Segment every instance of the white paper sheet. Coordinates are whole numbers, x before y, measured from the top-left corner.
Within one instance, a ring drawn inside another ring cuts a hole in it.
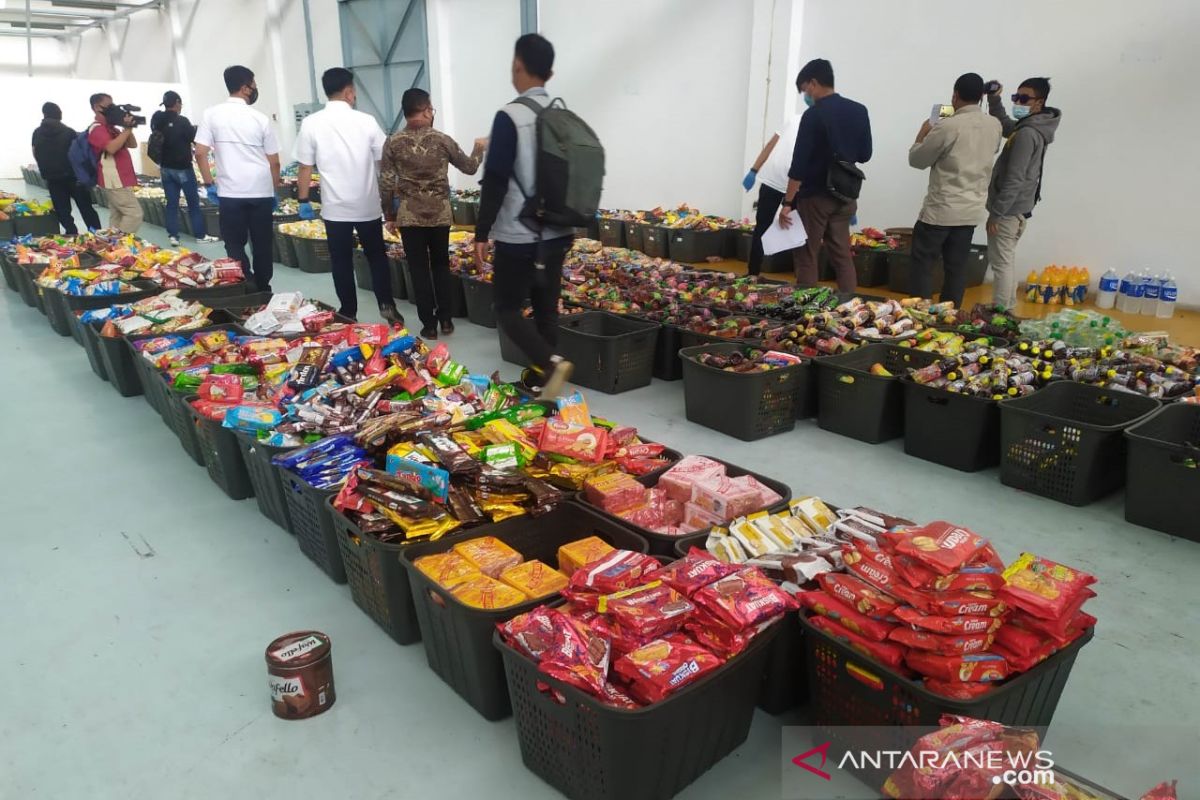
[[[762,237],[762,246],[764,254],[769,256],[779,252],[796,248],[804,245],[807,240],[806,232],[802,223],[795,210],[789,210],[788,214],[791,221],[790,227],[785,230],[780,226],[778,217],[775,218],[771,225]]]

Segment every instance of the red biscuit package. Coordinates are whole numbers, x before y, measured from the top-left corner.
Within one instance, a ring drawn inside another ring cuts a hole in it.
[[[882,787],[882,794],[892,798],[942,798],[946,800],[992,800],[1001,796],[1007,788],[1000,779],[1002,772],[1008,764],[1030,763],[1038,747],[1038,732],[978,726],[976,720],[952,721],[942,720],[945,727],[919,739]],[[936,757],[927,761],[926,753]]]
[[[643,443],[620,446],[613,437],[618,434],[614,430],[610,435],[610,441],[615,447],[612,457],[619,459],[625,458],[638,459],[646,458],[651,459],[658,458],[665,450],[665,445],[654,443]]]
[[[757,635],[771,625],[774,621],[767,621],[755,627],[740,631],[734,630],[703,609],[698,607],[688,618],[684,625],[684,631],[698,643],[723,659],[731,658],[744,650]]]
[[[808,622],[814,627],[842,642],[861,654],[877,661],[895,670],[904,671],[904,648],[891,643],[871,641],[843,627],[837,622],[821,616],[808,617]]]
[[[703,607],[731,628],[740,631],[757,625],[762,622],[799,607],[799,603],[790,595],[778,587],[755,568],[744,568],[738,572],[715,582],[696,592],[693,598],[696,604]]]
[[[597,613],[608,614],[625,632],[640,638],[656,638],[679,629],[695,606],[676,590],[655,580],[648,584],[614,595],[602,595],[598,600]]]
[[[905,529],[903,537],[895,545],[897,553],[911,556],[940,575],[949,575],[969,563],[987,543],[986,539],[965,528],[944,521],[936,521],[922,527]]]
[[[658,569],[661,564],[654,558],[644,554],[626,550],[616,550],[586,565],[574,573],[571,578],[570,588],[576,592],[589,592],[597,594],[608,594],[628,589],[646,582],[646,576]]]
[[[1176,789],[1178,781],[1176,780],[1162,782],[1141,797],[1140,800],[1177,800],[1177,794]]]
[[[693,484],[698,480],[725,474],[725,467],[720,463],[702,456],[687,455],[659,478],[658,486],[665,490],[669,498],[685,503],[691,501]]]
[[[1065,616],[1069,619],[1078,597],[1088,586],[1096,582],[1096,578],[1088,573],[1076,570],[1029,553],[1024,553],[1003,572],[1007,585],[999,593],[1011,605],[1041,619],[1060,619]]]
[[[1003,572],[1005,566],[1002,560],[990,542],[986,542],[977,552],[969,562],[967,566],[989,567],[998,571]]]
[[[630,692],[635,698],[647,703],[658,702],[716,669],[723,663],[721,659],[681,634],[671,634],[650,643],[621,657],[614,663],[614,671],[629,682]]]
[[[865,557],[861,551],[852,545],[847,545],[842,548],[843,561],[849,572],[871,586],[903,601],[913,603],[910,598],[918,593],[901,580],[893,570],[879,564],[874,558],[870,560]]]
[[[752,513],[760,508],[759,493],[755,489],[734,482],[734,479],[724,476],[715,476],[696,481],[693,485],[692,503],[707,511],[722,521],[726,521]]]
[[[915,671],[927,677],[949,681],[956,680],[966,682],[985,682],[1002,680],[1008,676],[1009,670],[1007,663],[1002,656],[991,653],[982,653],[958,655],[942,655],[916,650],[909,650],[905,658],[905,663]]]
[[[1046,641],[1037,649],[1025,655],[1020,655],[999,644],[993,646],[991,652],[1001,656],[1005,659],[1013,673],[1023,672],[1027,671],[1043,661],[1059,649],[1058,645],[1051,641]]]
[[[693,546],[684,558],[666,566],[655,573],[655,578],[687,597],[693,596],[696,592],[715,581],[737,572],[739,567],[716,559],[706,551]]]
[[[604,454],[607,447],[607,430],[597,427],[588,427],[573,425],[557,417],[548,419],[540,435],[538,446],[541,451],[567,456],[584,462],[598,463],[604,459]]]
[[[975,591],[998,592],[1005,584],[1002,566],[998,568],[990,565],[972,564],[964,567],[958,571],[949,575],[936,576],[927,587],[936,592],[950,592]]]
[[[894,629],[889,635],[889,640],[908,647],[944,655],[951,655],[989,651],[993,642],[993,634],[979,634],[958,636],[937,634],[926,631],[915,630],[901,626]]]
[[[853,632],[873,641],[881,642],[887,640],[896,625],[872,619],[860,613],[831,595],[823,591],[803,591],[796,595],[802,606],[821,616],[834,620]]]
[[[826,573],[816,578],[824,591],[848,604],[860,613],[877,620],[889,617],[898,604],[895,600],[855,576],[837,573]]]
[[[312,333],[319,332],[327,325],[334,321],[334,312],[326,310],[307,315],[300,320],[305,331]]]
[[[643,476],[655,471],[669,466],[671,461],[661,458],[643,458],[617,457],[615,460],[619,468],[624,472],[634,476]]]
[[[923,685],[926,690],[943,697],[959,700],[973,700],[993,690],[993,686],[988,683],[982,683],[940,680],[932,678],[924,678]]]
[[[942,616],[981,616],[1002,617],[1007,610],[1006,604],[992,593],[971,591],[954,593],[938,594],[930,598],[925,609],[930,613]]]
[[[647,493],[646,488],[627,473],[613,472],[590,478],[584,482],[584,492],[588,502],[611,513],[617,513],[644,503]]]
[[[1070,634],[1074,631],[1081,631],[1094,626],[1097,622],[1096,617],[1081,611],[1076,611],[1064,628],[1058,620],[1050,622],[1035,618],[1019,611],[1012,614],[1009,620],[1010,626],[1032,632],[1042,638],[1048,638],[1052,639],[1062,646],[1075,637]],[[1095,595],[1088,590],[1080,599],[1085,600]]]
[[[584,624],[555,609],[542,606],[498,625],[501,635],[516,648],[522,650],[538,661],[540,671],[596,696],[601,696],[606,679],[610,652],[608,642],[594,633]]]
[[[900,621],[916,629],[929,631],[934,633],[959,635],[966,634],[986,634],[993,633],[1003,625],[1004,619],[982,616],[943,616],[925,613],[906,606],[901,606],[895,609],[894,614]]]

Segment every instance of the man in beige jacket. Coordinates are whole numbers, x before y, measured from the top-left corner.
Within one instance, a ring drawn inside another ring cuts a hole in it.
[[[940,254],[946,276],[939,299],[961,306],[965,287],[965,267],[975,227],[987,218],[986,203],[993,162],[1001,141],[1001,126],[995,118],[982,113],[979,103],[985,92],[984,80],[976,73],[966,73],[955,82],[952,98],[953,115],[936,122],[925,120],[909,153],[909,164],[915,168],[930,170],[927,194],[913,232],[912,253],[911,294],[928,298],[932,297],[932,271]]]

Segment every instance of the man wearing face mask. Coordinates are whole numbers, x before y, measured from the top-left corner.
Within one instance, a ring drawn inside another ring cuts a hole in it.
[[[994,275],[993,301],[1007,308],[1015,307],[1018,270],[1015,263],[1016,247],[1025,230],[1033,209],[1040,200],[1045,155],[1061,121],[1061,110],[1045,105],[1051,88],[1047,77],[1025,79],[1011,99],[1013,104],[1012,118],[1005,111],[1001,101],[1003,86],[997,81],[988,81],[989,113],[1000,121],[1006,140],[994,167],[987,200],[988,259]]]
[[[227,101],[205,110],[195,136],[195,156],[209,200],[220,205],[220,231],[229,257],[239,261],[248,280],[253,280],[259,291],[269,291],[273,272],[272,211],[276,204],[276,191],[281,185],[278,140],[267,116],[251,107],[259,96],[253,71],[237,65],[225,69],[223,77],[230,96]],[[214,182],[208,159],[210,151],[216,159],[219,183]],[[245,250],[248,240],[252,248],[253,263]]]

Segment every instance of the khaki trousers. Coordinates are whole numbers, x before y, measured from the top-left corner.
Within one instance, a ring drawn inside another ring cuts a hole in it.
[[[132,188],[124,187],[120,188],[107,188],[103,189],[109,208],[109,227],[117,229],[125,233],[132,234],[137,232],[143,221],[143,213],[138,200],[134,193]]]
[[[1008,216],[995,218],[998,228],[996,235],[988,234],[988,261],[993,273],[993,302],[1009,309],[1014,309],[1017,300],[1016,291],[1018,278],[1015,258],[1017,245],[1027,226],[1027,219],[1023,216]]]

